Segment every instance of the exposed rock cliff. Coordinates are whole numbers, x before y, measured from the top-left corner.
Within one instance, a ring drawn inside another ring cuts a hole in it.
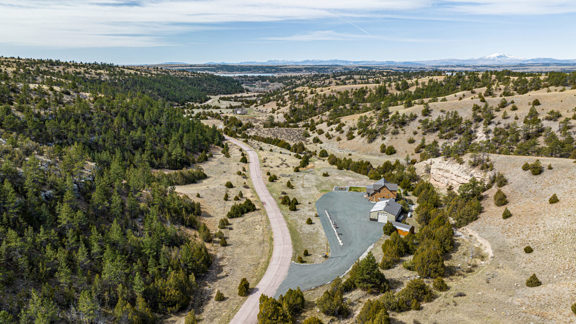
[[[490,178],[496,172],[492,171],[483,171],[477,168],[473,168],[466,162],[460,164],[452,159],[446,159],[442,157],[430,159],[419,163],[415,165],[417,173],[426,178],[435,186],[445,189],[451,186],[456,190],[458,189],[461,184],[469,182],[472,177],[483,181],[488,182]]]

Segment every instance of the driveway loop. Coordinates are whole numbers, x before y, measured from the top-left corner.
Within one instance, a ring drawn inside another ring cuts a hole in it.
[[[344,275],[359,258],[376,242],[380,239],[383,234],[382,230],[383,224],[369,220],[369,211],[374,205],[364,197],[364,193],[356,192],[334,192],[325,193],[316,203],[317,211],[330,246],[329,258],[321,264],[305,264],[291,263],[287,277],[282,283],[276,294],[276,298],[290,289],[299,287],[303,290],[311,289],[328,283],[340,276]],[[337,230],[332,226],[332,221],[339,225]],[[336,233],[341,233],[339,237]],[[340,246],[339,238],[342,242]]]

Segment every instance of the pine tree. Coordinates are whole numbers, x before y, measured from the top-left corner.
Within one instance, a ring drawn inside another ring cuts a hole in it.
[[[240,283],[238,287],[238,295],[242,297],[248,296],[250,290],[250,286],[249,283],[246,278],[242,278]]]

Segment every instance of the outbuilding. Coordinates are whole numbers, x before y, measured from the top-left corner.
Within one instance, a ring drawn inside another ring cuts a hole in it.
[[[370,211],[369,217],[371,221],[376,221],[381,223],[392,222],[396,222],[402,211],[402,206],[393,199],[383,199],[385,200],[378,201],[373,207]]]
[[[393,221],[392,224],[396,229],[399,235],[403,237],[409,234],[410,233],[414,234],[414,227],[411,225]]]

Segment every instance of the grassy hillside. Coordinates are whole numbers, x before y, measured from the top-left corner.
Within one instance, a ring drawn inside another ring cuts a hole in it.
[[[519,73],[507,71],[491,72],[452,72],[370,72],[307,76],[291,83],[282,89],[262,95],[252,108],[255,112],[252,116],[232,117],[213,111],[203,114],[204,118],[220,119],[226,132],[289,150],[300,160],[283,166],[296,172],[308,164],[328,163],[339,170],[347,170],[376,179],[383,177],[398,184],[402,190],[401,202],[413,204],[413,218],[407,222],[416,226],[417,233],[404,239],[384,235],[380,246],[371,251],[381,262],[368,257],[339,282],[306,292],[304,297],[315,302],[304,306],[303,315],[288,313],[280,308],[270,311],[273,301],[264,301],[261,316],[291,316],[299,320],[311,315],[330,321],[349,323],[394,319],[403,321],[474,322],[480,318],[500,322],[569,322],[573,278],[567,278],[565,272],[572,264],[566,250],[571,241],[566,234],[572,226],[566,212],[573,203],[566,195],[574,190],[570,184],[576,151],[574,143],[576,115],[576,73]],[[296,189],[308,197],[318,193],[306,182]],[[533,273],[542,280],[542,286],[534,287],[525,282]],[[552,275],[537,264],[549,264],[553,258],[558,261]],[[322,240],[322,233],[307,232],[307,242]],[[265,160],[275,156],[267,146],[260,151]],[[432,175],[445,178],[437,188],[431,184]],[[540,252],[525,253],[523,247],[530,245]],[[547,200],[556,192],[560,200],[557,204]],[[270,167],[270,173],[282,174],[281,167]],[[430,166],[431,161],[443,161],[440,166]],[[281,181],[277,186],[290,193]],[[296,238],[307,231],[299,228]],[[373,278],[369,284],[362,281],[366,278]],[[302,147],[296,154],[292,147]],[[482,177],[470,179],[471,173]],[[422,279],[411,280],[417,275]]]

